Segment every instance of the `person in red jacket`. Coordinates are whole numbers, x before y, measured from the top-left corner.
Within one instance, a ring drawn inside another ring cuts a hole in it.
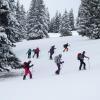
[[[27,75],[29,74],[30,75],[30,79],[32,79],[32,74],[30,70],[30,67],[34,66],[32,65],[34,64],[30,65],[31,61],[27,61],[29,62],[24,62],[23,67],[25,71],[23,78],[23,80],[25,80]]]
[[[35,54],[37,58],[39,58],[39,54],[40,50],[38,47],[35,49],[33,49],[34,54],[33,57],[34,58]]]

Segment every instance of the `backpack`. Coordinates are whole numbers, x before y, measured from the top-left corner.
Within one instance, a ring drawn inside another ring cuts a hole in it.
[[[68,47],[68,43],[66,44],[64,44],[63,47],[66,48]]]
[[[59,57],[57,56],[56,55],[54,59],[55,63],[59,63],[58,62]]]
[[[82,59],[82,55],[83,54],[79,53],[77,55],[77,60],[78,60]]]

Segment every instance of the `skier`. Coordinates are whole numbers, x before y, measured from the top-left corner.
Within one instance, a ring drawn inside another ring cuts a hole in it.
[[[35,49],[33,49],[34,54],[33,57],[34,59],[35,54],[38,59],[39,57],[40,49],[38,47]]]
[[[79,53],[77,57],[80,62],[79,70],[81,70],[82,68],[82,64],[83,66],[84,71],[85,69],[86,71],[86,63],[84,62],[84,58],[88,58],[89,60],[89,57],[85,56],[85,51],[81,52],[83,53]]]
[[[29,48],[26,54],[28,54],[28,58],[31,58],[31,49]]]
[[[63,45],[64,49],[63,52],[68,51],[68,48],[69,44],[67,43]]]
[[[25,71],[23,78],[23,80],[25,80],[28,73],[30,75],[30,79],[32,79],[32,74],[29,68],[33,66],[33,65],[34,64],[30,65],[31,61],[29,60],[28,62],[24,62],[24,64],[22,65]]]
[[[51,47],[49,51],[50,55],[50,59],[52,60],[53,59],[52,56],[54,53],[55,48],[56,50],[55,45],[51,46]]]
[[[62,55],[63,54],[59,54],[57,57],[56,55],[54,59],[56,64],[58,68],[55,73],[55,74],[59,75],[60,73],[61,68],[61,64],[65,63],[63,62],[65,61],[61,61]]]

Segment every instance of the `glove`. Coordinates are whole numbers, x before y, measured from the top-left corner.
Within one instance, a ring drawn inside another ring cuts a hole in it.
[[[63,64],[65,62],[63,61],[60,63]]]
[[[29,68],[35,65],[33,65],[33,64],[29,66]]]
[[[33,64],[30,66],[35,66]]]
[[[87,57],[89,61],[89,59],[91,58]]]
[[[64,61],[61,62],[64,63]]]

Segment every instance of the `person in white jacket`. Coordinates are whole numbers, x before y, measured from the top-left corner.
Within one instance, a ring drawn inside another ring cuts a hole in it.
[[[59,56],[55,56],[55,60],[54,58],[56,64],[58,68],[55,73],[55,74],[59,75],[60,73],[61,68],[61,64],[65,62],[63,61],[61,61],[62,55],[62,54],[57,55]]]

